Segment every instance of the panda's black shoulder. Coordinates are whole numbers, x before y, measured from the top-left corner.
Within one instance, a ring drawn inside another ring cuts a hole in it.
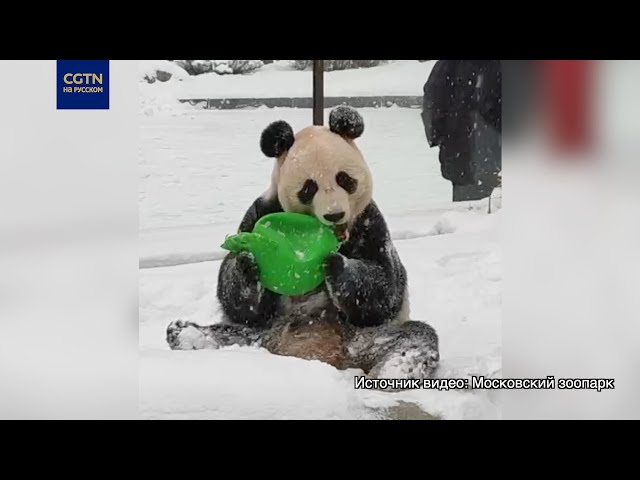
[[[245,214],[241,222],[239,229],[240,232],[248,232],[252,231],[257,221],[264,216],[273,213],[282,212],[283,209],[277,197],[269,198],[261,196],[254,201]]]
[[[388,240],[389,234],[387,223],[385,218],[375,201],[372,200],[358,217],[355,227],[366,233],[384,241]]]

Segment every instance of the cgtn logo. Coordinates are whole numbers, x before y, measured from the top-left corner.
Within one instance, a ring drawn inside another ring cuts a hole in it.
[[[109,60],[57,60],[57,109],[109,109]]]
[[[103,85],[103,74],[87,73],[80,74],[80,73],[73,74],[71,73],[66,73],[63,78],[64,83],[70,85],[74,84],[77,85],[94,85],[92,86],[84,86],[64,87],[63,90],[66,93],[76,92],[87,93],[102,93],[104,90]],[[94,86],[99,84],[101,86]]]

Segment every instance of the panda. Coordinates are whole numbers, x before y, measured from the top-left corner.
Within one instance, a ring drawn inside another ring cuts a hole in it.
[[[182,320],[171,322],[166,330],[166,340],[173,350],[212,349],[233,345],[265,347],[271,353],[325,362],[339,369],[359,368],[371,378],[422,379],[434,376],[440,359],[437,333],[428,323],[410,320],[407,272],[394,246],[384,217],[372,196],[373,184],[372,174],[355,142],[364,132],[364,122],[359,112],[348,106],[340,106],[331,111],[328,126],[310,126],[294,134],[292,127],[285,121],[275,121],[263,130],[260,140],[262,154],[275,160],[269,188],[251,204],[240,223],[239,232],[250,232],[259,218],[275,212],[294,212],[312,215],[332,228],[342,243],[337,253],[329,255],[324,264],[326,281],[314,291],[298,297],[283,296],[263,288],[259,281],[259,270],[250,253],[230,253],[223,259],[219,271],[217,295],[223,314],[222,323],[206,326]]]

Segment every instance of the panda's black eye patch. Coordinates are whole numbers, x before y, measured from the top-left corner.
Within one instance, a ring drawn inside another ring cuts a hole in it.
[[[314,196],[318,190],[318,186],[316,182],[308,178],[304,184],[301,190],[297,194],[298,198],[302,204],[309,205],[312,201]]]
[[[345,172],[341,171],[336,176],[336,181],[338,185],[350,194],[356,193],[358,183],[357,180],[352,177]]]

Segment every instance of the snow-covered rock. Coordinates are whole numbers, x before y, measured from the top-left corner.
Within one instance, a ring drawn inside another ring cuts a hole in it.
[[[142,81],[149,83],[153,83],[157,81],[162,82],[166,82],[172,79],[182,81],[190,75],[181,67],[175,63],[167,60],[145,60],[140,62],[139,67],[140,77]]]

